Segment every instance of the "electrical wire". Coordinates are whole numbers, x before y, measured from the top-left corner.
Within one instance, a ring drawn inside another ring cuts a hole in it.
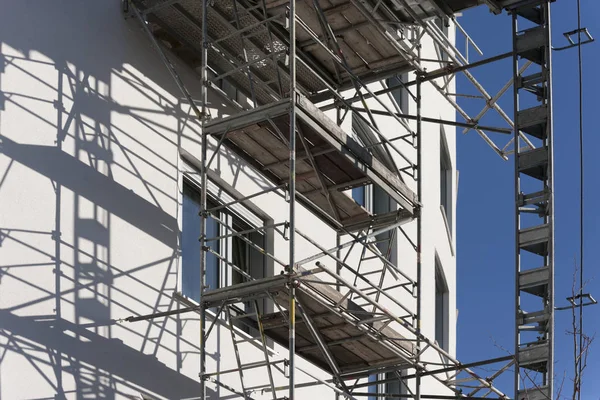
[[[578,368],[577,372],[579,389],[577,393],[577,399],[581,400],[581,389],[583,366],[583,300],[584,270],[584,165],[583,142],[583,94],[582,71],[581,27],[581,0],[577,0],[578,55],[578,69],[579,91],[579,152],[580,186],[580,230],[579,235],[580,243],[579,256],[580,254],[579,287],[579,355]]]

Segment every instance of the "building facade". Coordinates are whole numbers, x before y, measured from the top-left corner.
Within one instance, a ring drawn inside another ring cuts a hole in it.
[[[124,318],[194,307],[200,299],[200,231],[202,155],[202,128],[137,19],[124,17],[121,1],[85,2],[66,0],[51,3],[8,0],[0,20],[0,284],[0,399],[68,398],[139,399],[187,399],[200,397],[200,324],[195,311],[128,323]],[[457,185],[455,128],[424,122],[421,128],[419,176],[415,179],[416,152],[412,139],[395,141],[400,154],[390,156],[405,174],[404,185],[417,194],[417,180],[421,180],[420,213],[422,236],[416,252],[417,220],[408,221],[399,229],[374,235],[370,248],[381,256],[366,257],[361,247],[337,253],[357,274],[341,268],[338,275],[362,290],[355,277],[381,270],[381,257],[412,280],[417,280],[417,263],[420,259],[420,315],[413,327],[453,357],[456,352],[456,199]],[[211,161],[206,188],[211,217],[206,219],[206,290],[242,285],[247,276],[257,279],[279,276],[289,256],[289,197],[253,165],[213,137],[207,147]],[[238,303],[238,315],[221,312],[213,305],[206,310],[211,332],[206,343],[207,399],[239,398],[242,390],[252,398],[283,398],[287,389],[270,392],[271,385],[285,388],[287,348],[271,337],[260,347],[257,329],[240,321],[257,310],[275,312],[277,307],[269,297]],[[296,260],[306,259],[324,249],[331,249],[352,238],[335,230],[303,203],[296,210],[296,228],[313,242],[296,235]],[[331,372],[302,357],[297,357],[297,398],[336,398]],[[372,183],[338,191],[370,213],[390,213],[400,208],[385,191]],[[253,100],[224,80],[219,90],[208,90],[207,108],[213,121],[237,113],[230,103],[251,104]],[[360,382],[389,381],[360,388],[356,392],[403,394],[416,389],[413,381],[404,385],[399,377],[412,371],[408,368],[397,375],[383,370],[360,376]],[[352,138],[364,145],[366,111],[349,111],[342,119],[326,100],[315,103]],[[398,114],[417,115],[414,85],[379,97],[383,103],[366,100],[373,110],[394,109]],[[421,114],[432,118],[454,120],[455,110],[432,85],[422,85]],[[391,116],[373,112],[373,118],[382,134],[392,139],[417,130],[417,121],[407,119],[405,129]],[[166,49],[192,98],[199,99],[201,87],[196,70]],[[427,36],[421,40],[421,54],[429,71],[442,67],[449,57]],[[368,83],[372,92],[414,80],[414,72],[406,72]],[[243,365],[265,361],[265,349],[283,360],[270,365],[222,375],[209,374],[237,369],[239,356]],[[430,376],[422,379],[421,392],[447,394],[448,390]],[[414,313],[417,306],[413,285],[396,299]],[[380,276],[379,288],[393,288],[398,272],[387,266],[391,272]],[[386,295],[376,296],[382,305],[401,317],[402,309]],[[450,20],[435,23],[452,44],[455,32]],[[421,356],[432,364],[448,362],[437,351],[425,351]],[[336,259],[324,257],[319,265],[336,271]],[[450,94],[454,92],[454,81],[438,80]],[[398,325],[397,331],[408,337],[410,332]],[[236,202],[263,190],[265,194]],[[301,268],[315,268],[313,260]]]

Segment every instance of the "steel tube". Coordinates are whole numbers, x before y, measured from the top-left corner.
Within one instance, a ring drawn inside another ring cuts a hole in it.
[[[476,123],[465,123],[441,119],[435,118],[425,117],[421,116],[421,121],[424,122],[440,124],[451,126],[464,127],[468,129],[479,129],[494,132],[506,134],[511,134],[514,130],[511,128],[506,128],[486,126],[480,125]],[[401,114],[396,114],[398,117],[413,120],[417,120],[418,117],[415,115]],[[372,113],[379,115],[389,116],[389,113],[379,110],[371,110]],[[353,107],[353,110],[359,111],[363,111],[363,109]]]
[[[290,226],[289,249],[289,264],[287,267],[287,272],[290,277],[288,282],[289,286],[289,323],[288,334],[289,344],[288,369],[289,373],[288,380],[289,387],[288,394],[288,400],[295,400],[295,290],[295,284],[292,277],[295,267],[295,241],[296,237],[295,226],[296,180],[296,72],[296,0],[289,0],[289,7],[289,86],[290,111],[289,150],[289,189],[290,193],[289,206],[289,220]]]
[[[416,88],[416,136],[417,158],[417,193],[418,201],[422,204],[422,182],[423,178],[422,157],[423,150],[422,147],[422,126],[421,107],[422,101],[421,80],[421,76],[417,74],[416,81],[417,81]],[[417,308],[416,312],[417,324],[417,331],[421,332],[422,298],[422,242],[422,213],[419,213],[417,220],[417,239],[416,261],[417,277],[416,281],[417,297]],[[419,369],[415,369],[416,379],[415,400],[421,400],[421,375]],[[420,363],[420,353],[421,340],[420,335],[417,335],[417,341],[416,345],[417,353],[417,364]],[[420,47],[418,51],[420,57]]]
[[[206,212],[207,206],[207,166],[208,144],[208,136],[204,130],[204,120],[202,120],[201,145],[201,209],[200,230],[201,234],[200,239],[200,321],[200,395],[202,400],[206,399],[206,380],[205,376],[206,370],[206,308],[205,303],[201,300],[206,286],[206,270],[207,254],[204,250],[206,243],[207,216]],[[200,77],[201,81],[202,115],[206,115],[207,110],[208,98],[207,87],[205,83],[208,81],[208,31],[207,33],[208,20],[207,16],[208,10],[208,0],[202,0],[202,52]]]

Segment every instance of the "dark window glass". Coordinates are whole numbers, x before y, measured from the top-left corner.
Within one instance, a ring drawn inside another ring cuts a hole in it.
[[[435,18],[434,22],[437,26],[443,33],[446,37],[448,37],[449,29],[446,25],[446,21],[440,18]],[[448,54],[444,51],[440,49],[441,54],[441,60],[444,61],[448,61]]]
[[[377,385],[373,385],[368,387],[368,391],[367,392],[371,394],[376,394],[378,393],[377,389]],[[378,376],[375,373],[374,375],[370,375],[368,379],[368,382],[373,382],[377,381]],[[368,396],[368,400],[378,400],[378,397],[376,396]]]
[[[442,267],[436,259],[435,284],[435,339],[439,346],[448,351],[448,319],[448,289],[444,277]]]
[[[360,187],[356,187],[352,188],[352,197],[356,203],[364,207],[365,207],[366,202],[365,191],[365,186],[358,186]]]
[[[448,224],[451,233],[452,231],[453,216],[452,213],[452,195],[453,191],[452,182],[452,165],[447,145],[444,137],[444,133],[443,129],[440,133],[441,137],[440,144],[440,203],[443,208]]]
[[[389,372],[385,374],[386,380],[392,380],[385,384],[385,393],[392,394],[405,394],[403,391],[403,385],[400,381],[397,373]],[[397,399],[397,397],[386,397],[386,400],[393,400]]]
[[[392,90],[390,93],[395,102],[402,113],[406,113],[406,101],[407,103],[406,90],[402,87]],[[405,82],[404,76],[396,76],[386,79],[386,85],[388,88],[400,85],[401,83]]]
[[[184,184],[182,222],[182,237],[181,241],[182,261],[182,294],[196,301],[200,301],[200,257],[201,253],[199,240],[200,236],[200,193],[191,184]],[[219,287],[219,262],[215,255],[208,252],[206,259],[206,282],[209,290],[215,289]],[[212,218],[208,218],[206,230],[208,239],[218,236],[219,230],[218,223]],[[219,245],[218,241],[211,241],[205,244],[210,247],[215,251],[219,253]],[[208,205],[209,209],[213,205]]]

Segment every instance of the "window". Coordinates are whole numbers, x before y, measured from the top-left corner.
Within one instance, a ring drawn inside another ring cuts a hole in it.
[[[213,212],[206,222],[207,246],[228,262],[223,262],[213,253],[207,251],[206,268],[206,282],[209,290],[244,282],[246,278],[228,263],[235,265],[240,270],[255,278],[264,277],[265,261],[264,256],[255,246],[264,248],[265,240],[263,233],[243,216],[250,212],[238,204],[239,209],[223,209],[217,212]],[[201,253],[199,240],[200,236],[200,191],[192,184],[186,181],[183,192],[182,231],[182,294],[196,301],[200,301],[200,259]],[[207,202],[208,208],[215,208],[216,202]],[[228,228],[222,225],[231,227],[233,232]],[[216,219],[220,220],[223,224],[218,223]]]
[[[452,231],[453,216],[452,214],[453,208],[453,203],[452,199],[453,195],[453,169],[443,126],[440,132],[440,204],[448,225],[449,235]]]
[[[397,254],[396,237],[393,229],[376,236],[377,241],[376,245],[382,254],[391,262],[395,264],[397,263]],[[373,186],[373,192],[372,199],[373,205],[372,210],[374,214],[383,214],[391,212],[396,209],[396,204],[388,194],[381,188],[377,186]]]
[[[433,19],[435,24],[440,30],[447,39],[448,37],[449,29],[448,24],[449,26],[449,22],[446,20],[438,17],[438,18]],[[444,51],[440,49],[440,59],[443,61],[448,61],[448,54]]]
[[[243,101],[243,96],[236,87],[231,84],[227,78],[222,79],[214,80],[219,74],[211,69],[209,65],[209,69],[207,70],[208,78],[213,80],[212,83],[217,87],[222,90],[229,99],[239,103]]]
[[[364,207],[366,207],[366,190],[365,186],[360,186],[352,188],[352,199],[358,204]]]
[[[444,350],[448,351],[449,340],[448,339],[449,328],[448,303],[448,288],[440,261],[436,255],[435,276],[435,339],[438,345]]]
[[[393,90],[390,93],[396,104],[401,113],[407,113],[407,108],[406,110],[408,99],[406,90],[403,86]],[[406,82],[406,75],[396,75],[396,76],[386,79],[386,85],[388,88],[400,85],[402,83]]]
[[[385,393],[394,394],[406,394],[404,390],[403,391],[403,386],[401,382],[397,373],[389,372],[385,374],[386,381],[389,379],[393,381],[385,383]],[[391,400],[396,399],[396,397],[386,397],[386,400]]]
[[[182,213],[182,238],[181,242],[182,260],[182,266],[181,270],[182,278],[182,294],[196,301],[200,301],[200,259],[201,253],[199,240],[201,232],[200,229],[200,218],[199,213],[201,209],[201,201],[199,191],[190,184],[184,183]],[[219,287],[219,263],[217,257],[213,254],[209,252],[206,258],[206,283],[211,290]],[[206,228],[207,237],[214,237],[218,236],[218,225],[215,219],[209,217]],[[219,241],[206,242],[206,245],[219,253]],[[217,218],[219,214],[214,214]]]
[[[229,216],[233,229],[236,233],[243,232],[247,232],[240,235],[232,237],[230,245],[232,254],[228,258],[235,266],[248,275],[255,278],[264,276],[264,259],[262,254],[253,245],[264,248],[264,235],[260,232],[256,231],[252,231],[253,227],[246,223],[240,218],[236,216]],[[247,281],[243,274],[232,268],[232,275],[231,284],[238,284]]]
[[[379,385],[375,384],[374,385],[368,386],[368,391],[366,391],[370,394],[377,394],[378,392],[378,386]],[[379,379],[378,378],[377,374],[373,374],[375,375],[371,375],[367,378],[369,383],[375,382]],[[368,396],[368,400],[378,400],[378,396]]]
[[[361,206],[368,210],[370,209],[370,193],[371,195],[370,185],[362,185],[351,188],[351,196],[354,201]],[[361,139],[361,135],[357,133],[357,127],[360,123],[355,114],[352,114],[352,124],[351,137],[362,146],[365,146]]]
[[[407,394],[404,387],[405,385],[401,383],[399,376],[400,373],[390,372],[386,372],[388,373],[377,375],[378,374],[369,375],[368,382],[375,382],[379,379],[384,379],[389,382],[384,383],[376,385],[368,386],[368,394],[384,394],[382,393],[397,395]],[[368,396],[368,400],[375,400],[384,399],[383,397],[372,395],[374,396]],[[392,400],[398,397],[385,397],[386,400]]]

